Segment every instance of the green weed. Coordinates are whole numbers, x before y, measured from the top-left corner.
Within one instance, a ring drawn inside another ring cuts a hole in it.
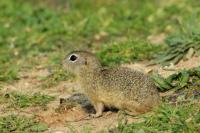
[[[32,118],[31,118],[24,116],[15,115],[13,114],[14,115],[3,116],[5,117],[0,117],[0,132],[3,133],[12,133],[10,132],[19,133],[41,133],[47,131],[48,129],[47,125],[38,122]]]
[[[3,100],[2,98],[2,102],[5,102],[9,104],[9,107],[15,107],[24,108],[32,106],[46,106],[50,101],[54,100],[54,97],[52,96],[47,95],[39,93],[34,93],[33,95],[17,93],[18,92],[13,92],[5,94]]]
[[[116,43],[114,43],[111,45],[104,45],[101,51],[97,52],[97,57],[98,55],[102,62],[102,64],[106,65],[110,64],[110,65],[114,64],[129,63],[135,61],[148,60],[152,59],[156,52],[161,50],[162,48],[162,46],[158,45],[160,46],[153,45],[147,42],[143,41],[135,40],[136,41],[130,40],[128,40],[128,41]]]
[[[200,126],[199,128],[200,122],[200,109],[197,104],[194,104],[191,103],[187,104],[175,106],[164,104],[161,106],[156,110],[154,115],[148,116],[143,116],[144,120],[143,122],[128,124],[120,124],[118,128],[109,132],[114,133],[140,133],[138,132],[145,133],[143,132],[153,133],[157,132],[162,133],[168,132],[171,133],[175,133],[179,132],[184,133],[198,133],[200,130]]]
[[[185,88],[194,88],[196,86],[198,88],[197,84],[198,85],[200,81],[200,67],[196,67],[188,70],[182,70],[178,72],[167,77],[168,78],[163,78],[161,75],[157,74],[153,74],[152,77],[153,78],[155,83],[161,92],[162,91],[166,91],[172,89],[177,90]]]
[[[176,64],[181,60],[187,60],[194,56],[199,56],[200,54],[200,32],[199,27],[200,29],[199,16],[199,12],[197,12],[192,15],[193,16],[188,17],[187,21],[185,22],[178,22],[181,23],[179,29],[176,30],[175,33],[170,34],[166,39],[166,42],[168,46],[168,49],[157,56],[155,63],[159,63],[163,65],[168,65],[171,63]]]

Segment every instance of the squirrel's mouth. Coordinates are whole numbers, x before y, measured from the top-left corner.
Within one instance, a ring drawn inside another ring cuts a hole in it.
[[[68,67],[67,63],[66,63],[64,59],[61,63],[62,66],[67,69]]]

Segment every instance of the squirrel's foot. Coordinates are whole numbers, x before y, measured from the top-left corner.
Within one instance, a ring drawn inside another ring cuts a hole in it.
[[[99,113],[95,113],[97,114],[91,114],[89,115],[93,118],[97,118],[102,116],[102,112],[101,114]]]
[[[96,103],[94,105],[96,112],[96,114],[90,114],[90,116],[94,118],[98,118],[98,117],[102,116],[104,108],[104,104],[100,102]]]

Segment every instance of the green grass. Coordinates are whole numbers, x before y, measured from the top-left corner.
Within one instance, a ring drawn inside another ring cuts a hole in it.
[[[98,1],[85,0],[84,3],[79,0],[62,1],[61,6],[66,4],[66,8],[62,8],[58,10],[51,8],[47,2],[36,2],[32,0],[26,1],[19,0],[16,2],[13,0],[1,0],[0,7],[1,10],[0,15],[1,19],[0,22],[0,46],[0,81],[7,82],[11,82],[19,78],[18,74],[22,69],[28,65],[32,67],[36,66],[31,62],[36,58],[41,58],[46,57],[50,60],[54,60],[52,55],[58,56],[55,54],[66,53],[75,49],[85,48],[94,49],[97,51],[103,52],[104,48],[97,49],[100,43],[112,44],[112,42],[121,43],[121,38],[126,38],[126,40],[142,40],[139,43],[143,44],[147,39],[148,36],[153,34],[168,33],[173,31],[174,27],[177,27],[179,21],[183,21],[194,11],[198,10],[199,2],[193,0],[189,2],[185,0],[180,3],[178,0],[174,2],[166,4],[164,0],[158,1],[154,0],[150,1],[146,0],[142,1],[137,0],[129,1],[128,0],[120,1],[112,0],[106,1],[96,0]],[[123,57],[126,59],[122,59],[122,63],[127,60],[127,57]],[[117,62],[118,58],[115,58],[113,62]],[[61,56],[57,60],[62,60]],[[48,62],[43,65],[47,66]],[[126,48],[122,49],[126,51]]]
[[[97,52],[97,57],[98,55],[101,60],[102,64],[106,65],[119,64],[126,63],[130,63],[134,61],[148,60],[152,59],[157,51],[161,51],[162,50],[162,46],[158,45],[153,45],[145,41],[141,41],[137,40],[133,41],[134,40],[127,40],[129,41],[114,43],[110,45],[104,45],[101,51]]]
[[[34,106],[43,106],[43,107],[47,105],[50,101],[54,100],[54,97],[52,96],[47,95],[39,93],[35,93],[31,95],[29,94],[23,94],[16,92],[6,93],[1,99],[2,104],[3,103],[7,103],[10,105],[7,107],[15,107],[24,108]]]
[[[199,11],[198,12],[194,12],[186,21],[187,22],[179,22],[181,23],[180,25],[175,32],[171,33],[165,40],[166,44],[168,45],[168,49],[160,54],[158,54],[156,59],[155,62],[156,63],[158,64],[159,63],[163,65],[168,65],[171,63],[176,64],[180,61],[183,60],[187,60],[194,56],[199,56],[200,54],[200,29],[199,31],[200,27],[199,18],[200,18]]]
[[[164,92],[172,89],[177,91],[178,90],[186,89],[191,90],[196,88],[196,90],[200,90],[199,89],[197,85],[198,85],[200,81],[200,66],[198,67],[187,70],[182,70],[178,71],[175,73],[165,78],[160,75],[156,73],[153,73],[151,76],[159,90],[160,91]]]
[[[154,111],[155,114],[148,116],[147,115],[143,116],[144,120],[143,122],[134,123],[130,124],[120,124],[118,128],[116,129],[111,130],[110,133],[137,133],[141,132],[142,133],[144,132],[151,133],[196,133],[200,132],[200,109],[198,105],[198,104],[189,103],[187,104],[179,105],[175,106],[164,104]]]
[[[31,118],[24,116],[17,115],[11,114],[13,115],[3,116],[5,117],[0,117],[0,132],[3,133],[12,133],[10,132],[17,133],[41,133],[47,131],[48,131],[48,129],[47,125],[46,125],[42,123],[37,122],[37,121],[33,119],[35,118]]]

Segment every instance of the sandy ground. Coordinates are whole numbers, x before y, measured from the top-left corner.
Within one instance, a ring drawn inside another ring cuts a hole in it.
[[[49,124],[49,130],[54,133],[69,133],[73,132],[76,133],[82,133],[83,131],[88,129],[95,133],[98,132],[105,131],[117,126],[119,120],[126,119],[120,112],[112,112],[110,111],[104,112],[103,116],[99,118],[94,118],[88,117],[88,113],[79,106],[76,106],[70,109],[67,109],[61,112],[56,111],[60,104],[58,100],[62,97],[66,97],[78,92],[82,89],[80,87],[76,81],[71,81],[61,82],[56,86],[49,88],[45,88],[45,89],[41,87],[41,77],[45,77],[49,74],[47,69],[43,68],[36,68],[30,71],[21,72],[20,80],[12,84],[5,84],[2,91],[5,92],[14,91],[18,91],[24,93],[29,93],[39,92],[55,96],[56,100],[48,104],[47,109],[43,109],[39,107],[32,107],[24,109],[18,109],[6,110],[4,105],[0,105],[0,115],[4,115],[15,112],[22,114],[31,115],[35,115],[38,120],[45,123]],[[187,61],[182,61],[176,65],[172,65],[164,70],[160,66],[154,65],[156,66],[146,66],[147,63],[141,62],[143,63],[127,64],[121,65],[123,66],[132,68],[147,73],[151,71],[155,71],[165,76],[169,75],[175,72],[175,70],[188,69],[194,67],[200,66],[200,57],[194,57]],[[128,122],[137,122],[142,120],[140,119],[132,118],[128,118]]]

